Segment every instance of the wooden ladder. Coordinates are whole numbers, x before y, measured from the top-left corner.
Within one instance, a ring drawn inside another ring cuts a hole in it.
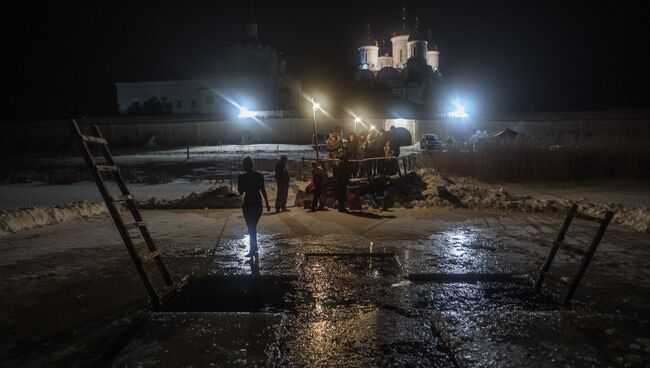
[[[548,256],[541,270],[535,286],[536,291],[541,292],[544,281],[546,277],[552,278],[560,283],[567,284],[562,279],[555,277],[548,272],[557,252],[561,245],[567,250],[583,256],[580,267],[574,276],[572,281],[568,283],[569,288],[563,302],[565,308],[569,306],[571,300],[583,277],[610,222],[614,215],[612,211],[607,211],[602,219],[577,212],[577,205],[573,204],[566,216],[563,224],[558,233]],[[599,227],[595,234],[589,247],[586,251],[568,245],[563,243],[567,231],[572,222],[573,218],[600,223]]]
[[[72,119],[71,128],[76,139],[82,148],[83,155],[105,203],[148,294],[154,309],[158,309],[181,287],[183,283],[175,283],[172,278],[161,257],[161,253],[156,247],[145,223],[138,209],[136,200],[127,187],[121,175],[119,168],[114,161],[106,140],[97,126],[93,125],[94,136],[84,135],[76,121]],[[167,288],[161,293],[158,292],[144,267],[144,262],[154,261]],[[145,242],[149,252],[141,256],[136,249],[134,241],[129,232],[135,229],[139,230]],[[110,173],[121,191],[122,195],[111,195],[101,173]],[[97,164],[88,144],[100,144],[104,163]],[[124,203],[132,215],[134,222],[124,222],[116,203]]]

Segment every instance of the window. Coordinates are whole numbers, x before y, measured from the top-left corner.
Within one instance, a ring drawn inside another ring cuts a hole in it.
[[[208,105],[212,105],[214,102],[214,96],[213,94],[209,94],[206,98],[206,104]]]
[[[175,108],[182,108],[182,103],[180,99],[177,99],[176,102]]]
[[[195,108],[197,107],[197,103],[196,99],[192,99],[191,102],[191,108]]]

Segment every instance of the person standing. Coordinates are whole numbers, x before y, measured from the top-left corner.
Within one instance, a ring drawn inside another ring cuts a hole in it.
[[[347,193],[347,188],[350,175],[350,164],[347,156],[343,155],[339,164],[338,173],[336,177],[336,186],[337,208],[339,212],[348,212],[345,206],[345,200]]]
[[[398,157],[399,157],[401,152],[400,147],[400,137],[398,136],[397,129],[393,126],[391,126],[388,134],[391,147],[393,151],[393,156]]]
[[[271,210],[265,189],[264,177],[258,172],[254,170],[254,162],[250,157],[246,157],[243,161],[243,165],[245,172],[238,177],[238,191],[240,195],[245,194],[242,206],[243,215],[248,229],[250,240],[250,250],[246,257],[252,257],[256,256],[258,251],[257,244],[257,225],[263,212],[262,201],[263,196],[268,212]]]
[[[325,171],[321,168],[317,162],[312,162],[312,181],[314,185],[314,189],[313,198],[311,203],[311,207],[310,211],[313,212],[320,210],[324,208],[324,199],[319,206],[319,201],[323,193],[324,185],[326,179],[326,175]]]
[[[343,147],[342,140],[338,133],[339,132],[332,132],[330,135],[326,145],[326,149],[329,153],[329,157],[332,159],[338,159],[340,155],[341,151]]]
[[[275,205],[275,212],[278,213],[281,211],[289,211],[286,207],[287,202],[288,198],[288,193],[290,177],[289,172],[287,167],[287,163],[288,159],[286,155],[282,155],[280,159],[277,163],[275,167],[275,177],[277,185],[277,193]]]
[[[359,152],[360,148],[359,141],[356,134],[352,132],[348,136],[348,140],[346,145],[346,149],[347,155],[349,160],[353,160],[353,162],[350,162],[350,174],[355,177],[357,177],[359,172],[358,162],[357,161],[359,158]]]

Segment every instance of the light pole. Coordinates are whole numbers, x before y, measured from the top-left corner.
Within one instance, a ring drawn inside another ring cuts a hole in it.
[[[361,119],[359,117],[355,117],[354,120],[354,133],[357,134],[357,123],[361,122]]]
[[[316,155],[316,159],[318,163],[319,161],[319,148],[317,138],[316,116],[316,110],[320,108],[319,104],[315,102],[313,98],[312,97],[313,127],[313,133],[315,145]]]

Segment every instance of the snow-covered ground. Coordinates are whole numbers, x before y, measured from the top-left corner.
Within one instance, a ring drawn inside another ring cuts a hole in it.
[[[169,176],[160,179],[173,181],[159,184],[129,184],[129,188],[139,201],[146,202],[149,208],[201,208],[205,207],[222,208],[214,203],[228,203],[222,207],[232,207],[234,202],[229,200],[205,201],[205,193],[212,187],[230,185],[229,176],[236,177],[240,169],[239,163],[242,158],[249,155],[257,159],[260,168],[267,177],[267,186],[271,201],[275,198],[272,170],[279,155],[286,154],[294,165],[302,158],[314,158],[314,150],[308,145],[257,144],[191,147],[189,161],[183,148],[162,150],[156,149],[134,152],[122,151],[115,154],[116,163],[124,167],[136,166],[135,180],[144,175],[155,182],[159,176]],[[600,186],[585,187],[568,184],[543,185],[523,184],[502,186],[482,183],[470,178],[454,178],[455,182],[450,183],[429,168],[421,172],[428,185],[424,200],[419,202],[419,206],[447,207],[450,203],[438,196],[437,187],[443,184],[469,208],[505,211],[548,212],[564,212],[570,202],[578,202],[583,210],[595,214],[600,214],[607,208],[618,213],[614,221],[631,227],[639,231],[649,231],[650,188],[646,185],[629,186],[606,183]],[[50,185],[40,182],[0,185],[0,210],[37,207],[42,211],[54,206],[64,207],[69,204],[80,201],[101,202],[101,198],[94,182],[84,181],[65,185]],[[45,167],[42,160],[38,163],[39,170],[48,170],[48,165],[55,167],[76,166],[81,171],[85,165],[80,157],[62,157],[48,160]],[[289,203],[293,204],[296,193],[307,184],[301,182],[291,185]],[[402,156],[419,152],[419,143],[402,149]],[[301,179],[308,178],[309,170],[303,167]],[[115,185],[109,182],[112,193],[119,193]],[[39,220],[32,226],[38,226],[46,224]],[[200,180],[209,177],[217,180]],[[25,213],[21,213],[19,218],[24,218]],[[26,224],[23,228],[33,227]]]
[[[287,155],[290,161],[299,160],[303,158],[311,160],[315,159],[315,151],[311,145],[269,144],[254,144],[250,145],[193,146],[189,148],[189,160],[186,148],[133,150],[116,150],[112,153],[116,164],[126,166],[155,164],[155,165],[178,164],[217,164],[225,162],[239,162],[248,155],[255,159],[272,160],[277,159],[282,155]],[[84,161],[80,154],[75,156],[47,158],[47,165],[61,167],[72,166],[86,166]],[[43,160],[39,158],[11,158],[12,164],[17,162],[24,166],[34,165],[43,166]],[[401,156],[419,152],[419,143],[412,146],[402,147]],[[322,152],[320,157],[324,157],[326,153]]]
[[[572,204],[577,204],[579,212],[602,218],[607,210],[614,212],[613,222],[626,226],[640,232],[650,232],[650,209],[638,202],[633,204],[627,204],[616,201],[613,195],[603,197],[601,192],[596,191],[595,199],[586,197],[587,193],[582,196],[564,196],[561,191],[556,190],[554,195],[535,196],[535,191],[527,191],[531,194],[516,194],[501,187],[497,188],[477,182],[471,178],[452,178],[443,176],[431,169],[420,169],[419,173],[427,184],[427,188],[423,193],[426,199],[415,202],[418,207],[462,207],[475,210],[487,209],[508,212],[513,211],[559,213],[565,213]],[[519,193],[525,192],[520,186]]]
[[[92,201],[101,202],[102,200],[99,190],[94,182],[85,181],[77,183],[62,185],[50,185],[42,183],[33,183],[0,185],[0,209],[11,209],[35,206],[40,207],[48,207],[65,204],[77,201]],[[177,180],[169,183],[155,184],[128,184],[129,188],[138,200],[146,200],[153,197],[157,199],[172,200],[177,199],[195,192],[202,192],[215,185],[212,181],[195,181]],[[119,194],[119,190],[113,182],[107,182],[112,193]]]

